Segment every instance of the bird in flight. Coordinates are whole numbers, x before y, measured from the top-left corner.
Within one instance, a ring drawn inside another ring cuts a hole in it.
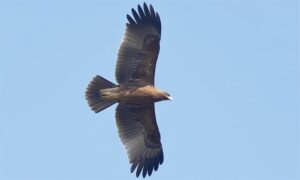
[[[118,103],[115,116],[118,129],[119,136],[127,151],[128,157],[131,164],[131,172],[136,171],[137,178],[142,173],[144,178],[147,174],[151,177],[153,170],[157,170],[160,164],[162,164],[164,158],[160,135],[156,120],[154,103],[163,100],[171,100],[170,95],[166,92],[155,88],[154,84],[155,68],[160,48],[161,30],[161,22],[158,13],[153,9],[152,4],[148,7],[145,2],[142,7],[138,5],[137,10],[132,9],[132,16],[127,15],[128,23],[126,23],[126,31],[119,49],[118,54],[115,74],[118,85],[111,82],[98,75],[94,77],[87,87],[86,94],[87,101],[92,110],[97,113],[114,104]]]

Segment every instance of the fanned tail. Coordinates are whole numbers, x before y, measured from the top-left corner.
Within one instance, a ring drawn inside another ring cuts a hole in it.
[[[95,113],[97,113],[107,108],[117,102],[113,101],[109,101],[105,100],[102,99],[100,90],[116,87],[117,85],[105,79],[98,75],[96,76],[95,76],[89,84],[86,91],[86,99],[88,103],[88,104]]]

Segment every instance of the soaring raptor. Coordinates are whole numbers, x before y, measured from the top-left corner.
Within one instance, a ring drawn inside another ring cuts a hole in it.
[[[144,3],[142,8],[139,4],[136,10],[132,8],[132,16],[127,15],[128,23],[126,23],[126,31],[118,53],[115,75],[118,85],[115,84],[97,75],[89,84],[86,91],[86,97],[88,104],[93,111],[97,113],[114,104],[118,103],[116,110],[116,122],[120,139],[126,148],[131,165],[131,173],[136,169],[136,174],[137,178],[141,172],[144,178],[147,174],[151,175],[153,171],[158,169],[159,165],[163,163],[163,153],[160,135],[156,121],[154,103],[159,101],[172,99],[169,94],[154,87],[155,68],[160,48],[161,30],[161,22],[158,13],[154,11],[152,5],[148,6]]]

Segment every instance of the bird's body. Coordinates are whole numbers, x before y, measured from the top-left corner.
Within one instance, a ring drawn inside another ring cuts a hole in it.
[[[158,13],[154,11],[153,6],[148,7],[144,2],[143,9],[139,4],[137,11],[132,9],[133,18],[127,14],[128,23],[126,25],[126,31],[118,53],[118,58],[116,68],[116,78],[118,85],[111,82],[98,75],[90,82],[86,91],[86,98],[91,109],[97,113],[114,104],[118,103],[116,110],[116,120],[118,128],[118,132],[122,142],[126,148],[131,165],[131,173],[136,169],[136,174],[137,178],[142,172],[144,178],[148,173],[149,177],[153,171],[158,169],[159,165],[163,163],[163,152],[160,139],[160,135],[156,121],[154,103],[159,101],[171,99],[170,94],[155,88],[154,81],[155,69],[160,47],[159,45],[161,34],[161,23]]]
[[[142,105],[149,102],[157,102],[162,100],[166,100],[171,97],[166,97],[163,91],[157,89],[153,86],[149,85],[141,87],[128,87],[124,88],[118,87],[110,88],[101,90],[101,93],[104,100],[109,101],[114,101],[126,103]]]

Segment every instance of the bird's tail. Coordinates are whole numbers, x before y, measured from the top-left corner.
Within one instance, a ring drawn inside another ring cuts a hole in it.
[[[105,79],[98,75],[96,76],[95,76],[89,84],[86,91],[86,99],[88,103],[88,104],[95,113],[99,112],[116,103],[115,101],[111,101],[103,100],[101,94],[100,90],[106,89],[109,88],[117,87],[118,86],[109,81]]]

